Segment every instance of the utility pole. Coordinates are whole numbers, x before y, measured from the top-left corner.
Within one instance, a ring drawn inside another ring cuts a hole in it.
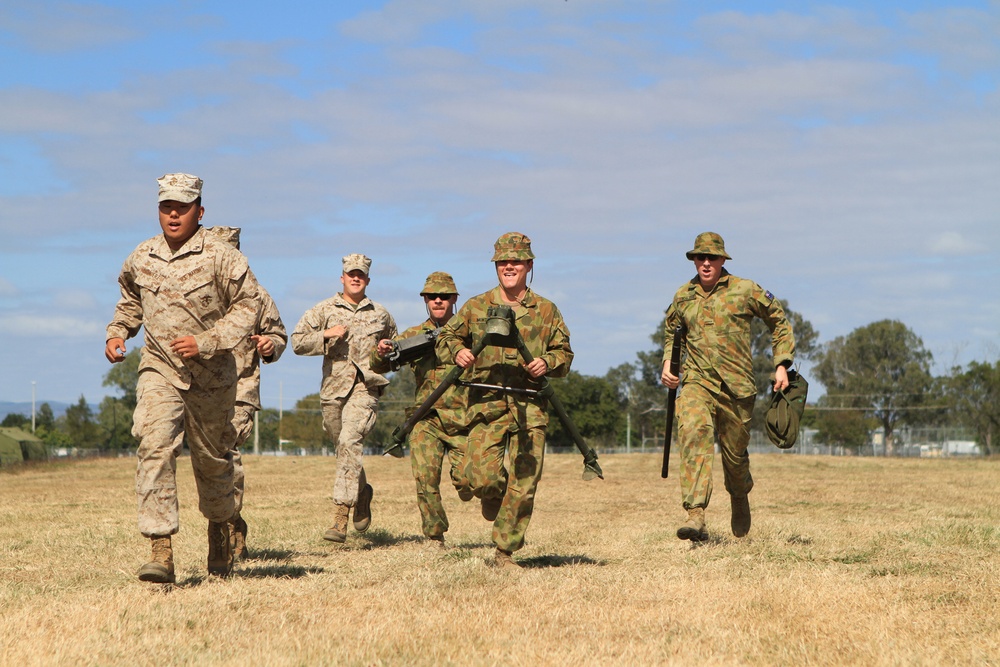
[[[36,381],[32,381],[32,434],[36,433],[35,432],[36,426],[36,411],[35,407],[36,397]]]

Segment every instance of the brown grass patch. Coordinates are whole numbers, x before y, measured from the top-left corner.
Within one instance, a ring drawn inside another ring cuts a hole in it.
[[[171,587],[140,583],[135,572],[148,556],[148,543],[135,530],[132,459],[116,459],[37,467],[0,478],[0,665],[94,664],[433,665],[649,665],[888,665],[997,664],[999,653],[1000,498],[995,492],[998,461],[831,458],[774,454],[754,456],[753,529],[742,541],[729,533],[729,507],[720,474],[708,518],[711,540],[697,547],[673,535],[683,516],[676,477],[662,481],[656,455],[603,455],[606,481],[582,482],[579,456],[549,456],[525,550],[516,554],[525,570],[512,573],[488,568],[490,526],[480,517],[478,503],[462,504],[451,489],[444,491],[451,524],[446,552],[430,552],[421,541],[409,461],[369,457],[366,466],[375,489],[372,529],[337,546],[320,539],[329,522],[334,458],[247,457],[249,543],[254,556],[225,581],[206,577],[206,522],[199,514],[188,460],[179,461],[183,530],[174,538],[178,583]]]

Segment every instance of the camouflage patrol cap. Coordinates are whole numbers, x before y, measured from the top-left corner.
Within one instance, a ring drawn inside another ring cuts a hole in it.
[[[217,226],[206,229],[212,234],[233,247],[238,250],[240,249],[240,238],[241,228],[224,226]]]
[[[698,235],[695,241],[694,248],[686,253],[687,259],[693,260],[696,255],[712,255],[728,259],[732,259],[726,252],[723,239],[719,234],[712,232],[705,232]]]
[[[360,270],[366,275],[368,275],[372,260],[363,254],[354,253],[343,257],[343,273],[348,273],[353,270]]]
[[[445,272],[432,272],[427,278],[420,294],[422,296],[430,294],[450,294],[457,295],[458,293],[452,276]]]
[[[203,180],[193,175],[182,173],[165,174],[157,180],[159,187],[159,202],[170,200],[185,203],[193,202],[202,195]]]
[[[531,249],[531,240],[525,235],[518,232],[508,232],[499,237],[493,246],[495,251],[491,261],[494,262],[505,260],[533,260],[535,257]]]

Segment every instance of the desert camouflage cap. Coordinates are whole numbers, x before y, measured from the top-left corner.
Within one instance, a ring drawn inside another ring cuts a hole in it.
[[[348,273],[353,270],[360,270],[366,275],[368,275],[372,260],[363,254],[354,253],[343,257],[343,273]]]
[[[240,238],[241,228],[224,226],[216,226],[207,229],[209,232],[238,250],[240,249]]]
[[[202,195],[203,180],[193,175],[182,173],[165,174],[157,180],[159,187],[159,202],[170,200],[185,203],[193,202]]]
[[[695,255],[712,255],[728,259],[732,259],[726,252],[723,239],[719,234],[712,232],[703,232],[696,237],[694,248],[686,253],[687,259],[693,260]]]
[[[447,272],[432,272],[427,278],[420,294],[422,296],[430,294],[458,294],[453,278]]]
[[[508,232],[499,237],[494,245],[494,254],[491,261],[495,262],[503,260],[533,260],[535,257],[531,249],[531,240],[525,235],[518,232]]]

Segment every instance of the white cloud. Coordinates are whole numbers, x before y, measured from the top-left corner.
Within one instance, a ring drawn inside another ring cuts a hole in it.
[[[79,339],[93,338],[97,336],[103,337],[106,325],[95,320],[57,315],[38,315],[19,313],[10,313],[0,319],[0,332],[15,336],[19,336],[29,340],[52,337]]]

